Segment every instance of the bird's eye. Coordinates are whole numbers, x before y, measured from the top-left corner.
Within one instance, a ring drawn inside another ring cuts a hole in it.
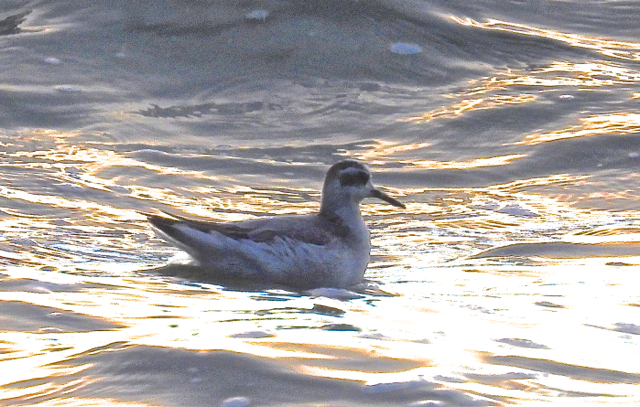
[[[362,186],[367,184],[370,177],[368,173],[359,171],[357,172],[349,172],[339,175],[339,181],[341,186]]]

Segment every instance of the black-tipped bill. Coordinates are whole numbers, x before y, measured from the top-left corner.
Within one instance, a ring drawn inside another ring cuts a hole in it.
[[[377,198],[386,202],[394,206],[399,207],[404,209],[406,208],[404,204],[381,191],[376,189],[374,189],[371,194],[371,197]]]

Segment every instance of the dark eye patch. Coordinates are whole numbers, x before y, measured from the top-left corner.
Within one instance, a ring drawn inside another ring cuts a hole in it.
[[[347,172],[342,174],[338,177],[341,186],[362,186],[366,184],[369,180],[370,176],[367,172],[358,171],[356,172]]]

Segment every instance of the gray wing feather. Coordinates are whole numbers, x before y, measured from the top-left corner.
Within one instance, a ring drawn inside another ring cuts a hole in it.
[[[323,245],[328,243],[337,236],[344,237],[348,231],[344,225],[315,215],[302,215],[280,216],[276,218],[267,218],[236,222],[222,223],[192,219],[172,214],[167,214],[176,220],[154,215],[148,215],[150,223],[161,229],[166,229],[166,226],[172,226],[178,223],[206,233],[216,232],[235,240],[250,240],[256,242],[269,242],[275,239],[291,239],[310,244]],[[165,228],[159,226],[164,224]]]

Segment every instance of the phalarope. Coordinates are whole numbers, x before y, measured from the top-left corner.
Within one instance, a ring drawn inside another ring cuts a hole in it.
[[[320,212],[307,215],[286,215],[236,222],[220,223],[194,220],[172,215],[168,216],[148,215],[149,221],[160,235],[179,248],[187,252],[203,267],[222,278],[239,278],[279,284],[306,289],[324,287],[344,288],[359,283],[362,279],[370,258],[370,234],[360,213],[359,203],[366,197],[377,198],[397,207],[405,208],[404,204],[372,186],[370,170],[363,163],[353,160],[343,160],[332,166],[326,174],[322,191]]]

